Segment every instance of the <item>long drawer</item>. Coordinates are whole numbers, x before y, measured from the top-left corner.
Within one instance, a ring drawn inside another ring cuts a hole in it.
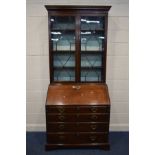
[[[95,123],[85,122],[82,123],[82,122],[78,123],[47,123],[47,132],[79,132],[77,131],[82,132],[108,132],[109,128],[109,123],[104,123],[100,122],[99,124],[99,122]]]
[[[89,114],[91,113],[85,114],[55,114],[47,113],[46,116],[47,122],[109,122],[109,116],[110,114],[106,113],[108,114],[101,114],[97,113]]]
[[[76,144],[80,143],[78,144],[87,143],[103,143],[108,142],[108,134],[106,133],[64,133],[66,134],[62,133],[57,134],[53,133],[47,133],[47,142],[53,144],[57,144],[55,143],[62,144],[69,144],[69,143],[73,144],[77,143]]]
[[[109,113],[110,111],[110,106],[64,106],[61,105],[57,106],[46,106],[46,112],[49,113]]]

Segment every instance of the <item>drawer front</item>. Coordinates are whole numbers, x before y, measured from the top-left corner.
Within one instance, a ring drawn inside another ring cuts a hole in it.
[[[85,123],[78,123],[78,127],[77,128],[79,132],[108,132],[109,130],[109,123],[87,123],[83,122]]]
[[[63,134],[58,133],[60,134],[51,133],[47,133],[47,142],[53,144],[67,144],[71,143],[74,144],[95,143],[104,143],[108,142],[108,134],[106,133],[71,133],[67,134],[61,133]]]
[[[70,114],[47,114],[46,116],[47,122],[109,122],[109,114],[99,114],[93,113],[95,114],[74,114],[76,115]]]
[[[77,116],[75,115],[70,115],[56,114],[47,114],[46,116],[47,122],[76,122],[77,118]]]
[[[77,122],[109,122],[109,114],[101,114],[95,113],[93,114],[82,114],[77,116]]]
[[[110,106],[63,106],[59,105],[61,106],[46,106],[46,112],[49,113],[109,113],[110,111]]]
[[[47,143],[56,144],[68,144],[66,143],[70,144],[68,143],[74,143],[76,141],[76,137],[77,138],[75,133],[69,134],[61,134],[51,133],[47,133]]]
[[[78,108],[78,112],[83,113],[109,113],[110,111],[110,106],[78,106],[77,110]]]
[[[78,106],[63,106],[59,105],[61,106],[46,106],[46,112],[49,113],[76,113],[78,108],[76,107]]]
[[[47,123],[47,132],[73,132],[77,131],[77,124],[75,123]]]
[[[79,122],[81,123],[47,123],[47,132],[108,132],[109,130],[109,124],[107,123],[89,123],[85,122],[83,123]]]
[[[82,143],[103,143],[108,142],[108,134],[107,133],[103,134],[105,133],[100,134],[102,133],[97,134],[99,133],[85,133],[83,134],[79,134],[78,138],[79,136],[79,142]]]

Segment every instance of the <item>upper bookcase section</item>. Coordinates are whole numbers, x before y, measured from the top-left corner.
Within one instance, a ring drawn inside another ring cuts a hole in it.
[[[107,46],[107,40],[108,18],[108,12],[111,6],[53,6],[45,5],[48,12],[49,46],[49,63],[50,79],[50,83],[61,83],[65,82],[80,83],[105,83],[106,75],[106,68]]]

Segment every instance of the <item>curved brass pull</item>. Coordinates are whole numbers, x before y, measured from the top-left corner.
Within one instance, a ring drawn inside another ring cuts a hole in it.
[[[60,114],[59,118],[62,122],[63,121],[65,117],[61,115]]]
[[[97,117],[96,115],[92,115],[91,117],[94,121],[95,119],[96,121]]]
[[[98,125],[91,125],[91,129],[94,130],[96,130],[97,126]]]
[[[62,124],[60,124],[59,127],[59,129],[62,129],[60,130],[64,129],[65,126]]]
[[[58,110],[58,111],[62,113],[62,111],[63,113],[65,109],[63,107],[59,107]]]
[[[77,86],[73,85],[72,88],[78,90],[82,87],[81,86]]]
[[[90,140],[93,141],[97,140],[96,139],[96,136],[90,136]]]
[[[97,107],[92,107],[91,110],[93,112],[97,112]]]

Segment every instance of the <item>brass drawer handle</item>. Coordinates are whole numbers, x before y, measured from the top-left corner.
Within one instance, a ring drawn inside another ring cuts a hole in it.
[[[65,109],[63,107],[59,107],[58,110],[58,111],[62,113],[62,111],[63,113]]]
[[[98,129],[97,128],[97,125],[91,125],[91,129],[94,130]]]
[[[60,124],[59,127],[60,130],[64,129],[65,126],[62,124]]]
[[[61,115],[58,117],[61,121],[63,121],[65,117]]]
[[[97,140],[96,139],[96,136],[90,136],[90,140],[93,141]]]
[[[59,137],[60,140],[64,140],[65,138],[66,137],[62,135],[60,136]]]
[[[92,106],[91,111],[95,113],[96,111],[97,113],[97,107],[93,107]]]
[[[96,121],[97,117],[96,115],[92,115],[91,117],[94,121],[95,119]]]

